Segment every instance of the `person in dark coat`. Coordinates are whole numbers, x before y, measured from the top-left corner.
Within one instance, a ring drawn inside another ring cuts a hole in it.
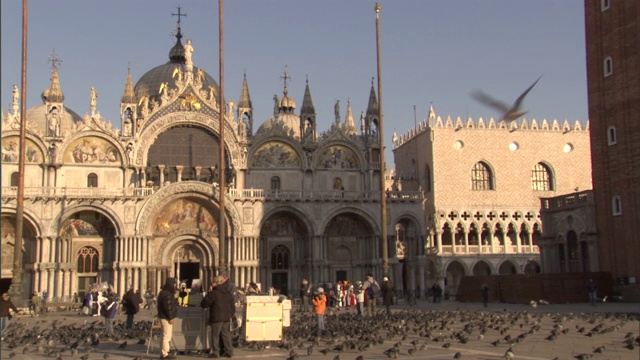
[[[0,302],[0,328],[2,332],[8,326],[9,320],[12,316],[11,317],[10,311],[11,309],[14,313],[18,313],[18,310],[12,302],[8,293],[3,293]]]
[[[486,283],[481,286],[481,290],[483,305],[484,307],[488,307],[489,295],[490,290],[487,284]]]
[[[170,353],[170,343],[172,339],[174,320],[176,318],[178,310],[178,306],[175,294],[176,292],[176,280],[173,278],[167,278],[166,282],[158,296],[157,301],[158,317],[160,321],[161,330],[161,335],[160,339],[161,345],[161,359],[176,359],[175,355]]]
[[[123,310],[127,316],[126,325],[126,329],[132,329],[134,320],[134,316],[139,312],[142,301],[139,291],[134,293],[133,289],[131,287],[125,294],[122,299]]]
[[[212,288],[201,302],[201,307],[209,309],[209,324],[211,324],[211,348],[209,358],[228,357],[233,357],[232,337],[230,331],[230,323],[231,319],[235,314],[235,302],[232,293],[232,285],[224,276],[215,276],[212,282]]]
[[[394,284],[387,278],[389,277],[384,277],[383,279],[383,283],[381,289],[382,294],[383,298],[383,303],[386,307],[387,315],[391,316],[392,314],[390,306],[393,305],[394,289]]]

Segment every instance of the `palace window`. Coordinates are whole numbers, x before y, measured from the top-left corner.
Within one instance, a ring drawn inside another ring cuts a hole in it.
[[[486,163],[482,162],[478,162],[473,165],[471,177],[472,186],[472,190],[493,190],[494,188],[492,171]]]
[[[288,248],[282,245],[278,245],[272,250],[271,255],[271,270],[289,270],[289,252]]]
[[[17,187],[19,182],[19,173],[17,172],[13,172],[11,175],[10,182],[10,186],[13,187]]]
[[[280,190],[281,186],[280,178],[276,176],[275,176],[271,178],[271,190]]]
[[[98,187],[98,176],[94,173],[90,173],[87,177],[87,187]]]
[[[78,251],[77,263],[77,267],[78,273],[94,273],[98,272],[99,254],[95,248],[86,246],[82,248]]]
[[[553,184],[551,172],[550,168],[546,165],[542,163],[538,163],[532,168],[531,182],[532,190],[537,191],[553,191]]]
[[[607,141],[609,146],[617,144],[617,130],[615,126],[609,126],[607,130]]]

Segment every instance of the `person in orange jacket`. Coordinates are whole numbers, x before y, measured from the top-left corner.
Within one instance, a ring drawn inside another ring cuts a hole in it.
[[[318,335],[321,335],[324,330],[325,330],[324,317],[327,305],[327,298],[322,287],[320,287],[312,300],[313,307],[313,311],[316,315],[317,319],[318,331]]]

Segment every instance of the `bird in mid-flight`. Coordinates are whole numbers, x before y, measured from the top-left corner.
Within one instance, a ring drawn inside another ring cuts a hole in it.
[[[528,112],[522,108],[522,103],[525,97],[528,93],[537,83],[541,79],[542,74],[536,81],[521,94],[511,106],[493,98],[480,90],[473,91],[470,95],[476,100],[486,105],[502,112],[502,119],[506,121],[514,121]]]

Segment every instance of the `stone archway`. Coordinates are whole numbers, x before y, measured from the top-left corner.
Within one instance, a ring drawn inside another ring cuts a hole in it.
[[[458,287],[462,278],[466,273],[464,266],[458,261],[453,260],[447,267],[446,272],[445,295],[454,296],[457,292]]]
[[[498,273],[498,274],[503,275],[508,275],[517,274],[517,268],[511,261],[507,260],[502,263],[499,268]]]
[[[472,271],[472,275],[477,276],[482,276],[491,275],[491,267],[484,261],[478,261],[474,266]]]

